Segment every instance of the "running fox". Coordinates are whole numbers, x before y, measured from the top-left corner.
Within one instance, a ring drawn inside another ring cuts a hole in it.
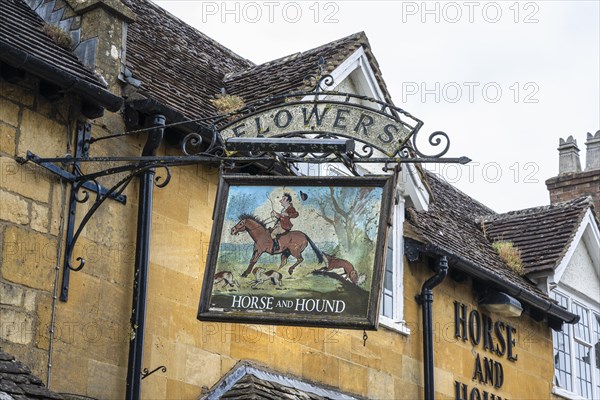
[[[362,285],[365,280],[365,275],[359,275],[352,264],[349,261],[335,257],[335,256],[323,253],[325,257],[326,261],[326,266],[320,269],[320,271],[328,271],[336,273],[343,277],[349,281],[356,285]]]

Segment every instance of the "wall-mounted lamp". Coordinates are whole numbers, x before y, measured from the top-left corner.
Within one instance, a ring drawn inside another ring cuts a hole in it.
[[[511,296],[503,292],[499,292],[489,289],[479,302],[480,306],[490,312],[492,312],[505,317],[519,317],[523,310],[520,302]]]
[[[292,138],[246,138],[234,137],[226,140],[225,146],[228,151],[277,152],[318,153],[352,153],[355,147],[353,139],[314,139]]]

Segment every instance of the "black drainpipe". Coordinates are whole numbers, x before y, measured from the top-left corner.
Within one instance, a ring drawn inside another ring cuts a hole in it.
[[[445,279],[448,271],[448,264],[446,256],[440,256],[436,274],[431,277],[422,285],[422,289],[420,294],[416,296],[417,302],[423,306],[423,328],[424,380],[424,400],[434,400],[435,387],[434,382],[434,359],[433,336],[432,310],[433,300],[433,289]]]
[[[140,400],[144,338],[144,330],[146,307],[146,298],[150,249],[150,239],[154,177],[154,169],[151,169],[140,175],[140,180],[138,214],[133,295],[131,319],[131,333],[127,377],[126,400]],[[155,115],[152,119],[151,127],[156,127],[150,131],[146,144],[142,152],[142,156],[154,156],[162,140],[165,123],[165,117],[161,115]]]

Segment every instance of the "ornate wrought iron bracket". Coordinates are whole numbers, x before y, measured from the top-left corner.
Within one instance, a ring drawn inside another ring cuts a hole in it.
[[[74,249],[78,239],[86,225],[98,208],[108,199],[116,200],[122,204],[126,204],[126,196],[122,193],[128,185],[135,177],[152,168],[164,168],[166,172],[166,178],[157,177],[154,182],[159,188],[167,185],[170,179],[170,172],[167,166],[155,161],[134,163],[126,166],[116,167],[88,174],[84,174],[81,168],[82,162],[89,162],[89,148],[91,141],[91,126],[87,123],[80,123],[77,129],[77,138],[74,157],[69,156],[57,158],[41,158],[31,152],[27,152],[27,159],[19,160],[21,163],[32,162],[46,169],[71,183],[71,187],[65,237],[65,254],[63,268],[63,274],[60,297],[60,301],[67,301],[71,271],[79,271],[84,267],[86,262],[83,257],[76,257],[77,264],[75,267],[72,262]],[[90,192],[94,192],[95,200],[76,228],[76,218],[77,204],[87,202],[90,198]],[[110,188],[104,187],[96,180],[100,177],[125,172],[129,173]],[[56,165],[55,163],[60,163],[65,166],[71,166],[73,173]]]
[[[141,378],[142,380],[153,374],[159,370],[161,370],[162,373],[166,373],[167,371],[167,370],[166,366],[160,366],[149,372],[148,368],[144,368],[142,374],[141,373]]]
[[[332,76],[323,74],[323,60],[320,60],[318,74],[305,79],[312,87],[306,91],[298,91],[257,100],[236,111],[227,114],[195,120],[205,122],[204,136],[197,132],[188,134],[181,142],[181,156],[157,156],[144,154],[132,157],[89,157],[89,148],[92,143],[131,134],[171,126],[154,120],[149,127],[136,131],[95,138],[91,137],[91,126],[86,123],[78,124],[74,156],[42,158],[30,152],[20,162],[33,162],[71,183],[66,234],[66,246],[60,299],[67,302],[70,271],[79,271],[85,266],[85,259],[77,256],[73,265],[73,252],[78,239],[89,220],[107,198],[125,204],[126,198],[123,191],[135,177],[151,169],[163,168],[167,175],[155,177],[155,186],[166,187],[171,177],[169,167],[199,164],[215,164],[226,170],[258,164],[268,173],[278,166],[278,173],[299,175],[299,164],[339,163],[354,175],[362,175],[364,170],[359,164],[380,164],[383,172],[395,171],[404,163],[469,163],[468,157],[443,158],[450,146],[448,134],[438,131],[429,135],[428,142],[432,148],[442,149],[435,154],[428,155],[418,149],[417,137],[423,123],[406,111],[393,105],[365,96],[328,90],[334,85]],[[272,128],[284,128],[291,124],[292,114],[289,107],[297,107],[297,121],[305,120],[290,132],[264,137],[270,128],[261,127],[260,118],[271,118]],[[332,130],[320,129],[327,107],[338,108]],[[86,202],[91,198],[90,191],[96,195],[93,203],[76,228],[77,204]],[[255,139],[247,140],[248,136],[240,131],[241,121],[250,121],[248,127],[256,125],[258,133]],[[117,174],[127,174],[109,189],[101,186],[98,179]],[[383,118],[383,124],[390,123],[378,134],[369,134],[367,130],[377,118]],[[339,129],[352,111],[359,118],[345,131]],[[108,163],[113,166],[84,173],[82,165],[104,165]],[[346,147],[341,150],[333,146],[345,139]],[[234,149],[235,137],[244,136]],[[393,134],[404,131],[402,140]],[[226,137],[233,142],[228,149]],[[290,147],[287,140],[297,143]],[[277,119],[278,109],[283,119]],[[314,116],[316,124],[310,125]]]

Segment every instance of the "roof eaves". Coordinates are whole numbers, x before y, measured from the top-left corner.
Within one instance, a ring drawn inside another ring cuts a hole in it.
[[[202,125],[195,121],[191,120],[181,113],[174,109],[152,98],[144,99],[127,100],[125,104],[127,107],[145,114],[159,114],[165,116],[169,122],[169,126],[186,133],[197,132],[205,133]]]
[[[446,256],[450,260],[454,261],[454,266],[459,270],[471,276],[495,286],[528,305],[558,319],[562,322],[573,324],[579,322],[579,316],[570,312],[554,303],[551,299],[545,299],[514,284],[504,279],[500,276],[478,266],[468,260],[453,253],[436,244],[428,243],[423,243],[422,251],[426,253],[442,256]]]
[[[83,99],[93,104],[104,107],[111,111],[118,111],[123,104],[123,99],[98,85],[93,84],[51,64],[43,59],[39,58],[5,42],[0,42],[0,60],[16,68],[22,69],[40,78],[48,81],[67,91],[80,95]]]

